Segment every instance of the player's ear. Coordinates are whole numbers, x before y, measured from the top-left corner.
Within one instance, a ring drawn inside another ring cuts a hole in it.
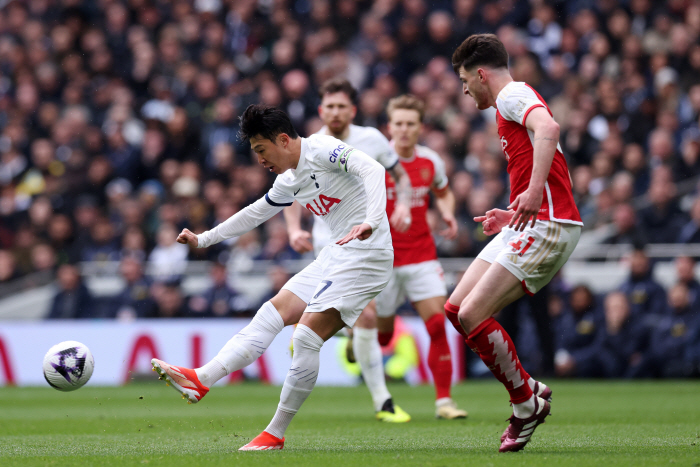
[[[351,118],[353,121],[357,113],[357,107],[356,105],[352,105],[351,109],[352,109],[351,114]]]

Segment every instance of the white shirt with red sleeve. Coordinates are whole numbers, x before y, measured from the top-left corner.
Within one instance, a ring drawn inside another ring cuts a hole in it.
[[[514,201],[517,196],[527,190],[532,173],[534,157],[534,132],[525,127],[526,120],[531,111],[541,106],[553,115],[544,100],[534,89],[524,82],[511,82],[502,89],[496,99],[498,131],[503,151],[506,158],[511,189],[510,202]],[[579,212],[574,201],[570,176],[567,164],[559,143],[544,187],[542,205],[538,214],[538,219],[578,225],[583,225]]]

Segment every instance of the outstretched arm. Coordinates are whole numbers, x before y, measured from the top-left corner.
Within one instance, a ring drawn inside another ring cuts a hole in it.
[[[458,225],[454,214],[455,210],[455,200],[453,192],[447,186],[442,190],[434,190],[436,206],[442,217],[443,221],[447,224],[447,228],[440,232],[440,235],[450,240],[456,237],[458,229]]]
[[[212,229],[196,235],[187,229],[184,229],[177,239],[178,243],[188,244],[195,247],[204,248],[218,243],[226,239],[239,236],[251,230],[280,212],[284,206],[280,205],[275,206],[267,201],[267,195],[243,209]]]
[[[290,246],[299,253],[305,253],[312,250],[313,246],[310,241],[311,237],[310,233],[302,229],[301,225],[302,209],[301,205],[296,201],[290,206],[284,208],[284,215],[287,226],[287,228]]]
[[[408,230],[412,222],[411,211],[412,187],[410,178],[399,161],[389,171],[395,181],[397,201],[394,210],[390,219],[390,223],[393,228],[400,232],[404,232]]]

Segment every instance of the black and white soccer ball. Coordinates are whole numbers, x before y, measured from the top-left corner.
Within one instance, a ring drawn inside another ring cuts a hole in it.
[[[72,391],[81,387],[86,384],[92,375],[94,367],[94,359],[88,347],[81,343],[76,341],[65,341],[51,347],[44,357],[43,366],[43,370],[44,376],[49,385],[58,390],[63,391]]]

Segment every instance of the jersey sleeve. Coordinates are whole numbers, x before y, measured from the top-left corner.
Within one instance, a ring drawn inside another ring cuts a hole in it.
[[[500,93],[497,100],[497,109],[503,118],[523,125],[530,111],[538,107],[545,107],[544,103],[540,101],[535,92],[524,83],[513,83]]]
[[[375,130],[372,145],[374,147],[375,159],[387,170],[392,169],[395,165],[399,163],[399,157],[392,146],[383,134],[377,130]]]
[[[445,164],[441,157],[437,153],[431,158],[434,168],[434,175],[432,184],[432,188],[439,192],[447,188],[449,182],[447,177]]]
[[[227,239],[239,236],[251,230],[272,217],[283,209],[284,206],[292,204],[274,204],[270,200],[269,193],[262,198],[243,209],[212,229],[198,235],[198,248],[205,248]]]

